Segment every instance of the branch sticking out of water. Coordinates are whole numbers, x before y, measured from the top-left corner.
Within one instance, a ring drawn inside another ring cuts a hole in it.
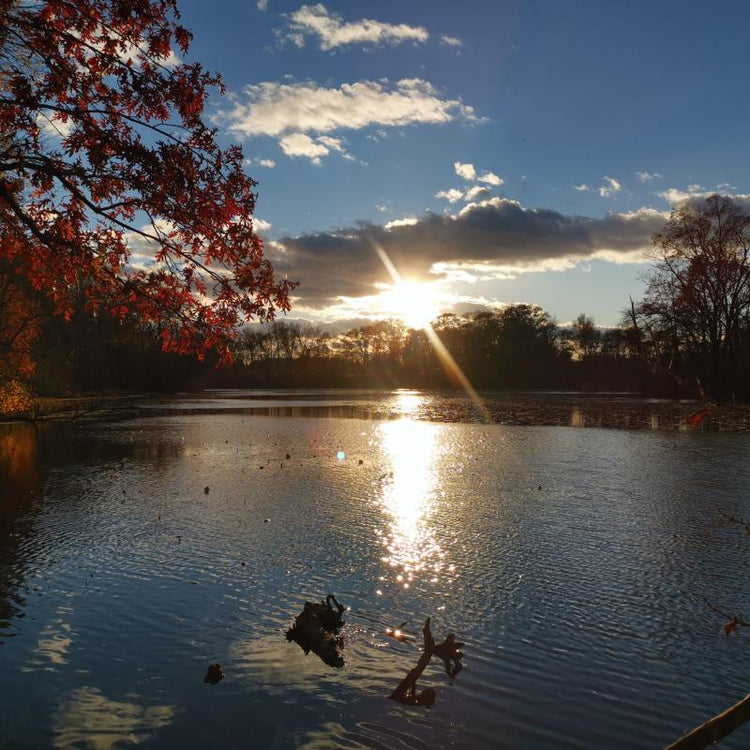
[[[460,650],[464,644],[456,642],[454,633],[449,633],[443,642],[436,645],[429,626],[431,621],[428,617],[423,628],[424,644],[424,651],[417,664],[399,684],[389,697],[393,700],[410,705],[421,705],[431,708],[435,701],[436,693],[433,688],[426,688],[423,692],[417,693],[417,681],[430,662],[433,656],[440,658],[444,663],[446,672],[451,679],[456,677],[463,667],[461,660],[464,654]]]

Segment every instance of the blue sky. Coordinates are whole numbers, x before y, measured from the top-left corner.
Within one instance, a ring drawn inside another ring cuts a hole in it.
[[[223,143],[242,142],[248,161],[248,173],[259,182],[258,227],[278,268],[300,282],[292,316],[347,323],[391,312],[382,293],[392,280],[372,245],[382,245],[404,277],[428,285],[438,308],[460,311],[515,302],[537,302],[562,323],[585,311],[603,325],[616,324],[629,296],[642,293],[643,251],[673,205],[687,196],[717,191],[744,197],[749,192],[748,101],[745,93],[749,59],[747,39],[750,5],[728,1],[712,8],[700,2],[594,2],[471,0],[461,3],[410,1],[298,3],[249,0],[180,0],[183,21],[196,35],[189,57],[223,74],[228,96],[212,96],[208,110]]]

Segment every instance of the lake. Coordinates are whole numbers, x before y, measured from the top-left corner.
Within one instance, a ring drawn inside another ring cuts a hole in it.
[[[745,631],[728,638],[721,631],[725,620],[706,604],[747,615],[750,539],[727,516],[750,518],[750,436],[744,433],[678,428],[690,405],[600,397],[573,403],[550,397],[489,397],[482,408],[459,396],[405,392],[207,393],[145,405],[132,420],[79,424],[0,424],[0,748],[226,747],[301,748],[660,748],[745,695],[750,688],[750,645]],[[342,669],[332,668],[284,637],[307,601],[319,601],[331,592],[346,606]],[[418,660],[427,616],[437,641],[452,631],[465,645],[464,670],[452,681],[435,659],[418,682],[437,691],[433,709],[402,705],[386,698]],[[506,424],[482,424],[483,408],[496,418],[499,405],[517,415]],[[750,747],[750,724],[735,732],[721,747]],[[219,662],[225,678],[216,684],[203,683],[208,665]],[[413,640],[395,641],[385,631],[401,624]],[[540,407],[560,416],[557,422],[534,417]]]

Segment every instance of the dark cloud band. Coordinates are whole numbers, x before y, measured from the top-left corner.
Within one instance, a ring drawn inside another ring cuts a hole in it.
[[[418,280],[435,279],[430,271],[435,264],[486,264],[523,268],[558,259],[582,260],[606,251],[611,257],[624,256],[647,247],[653,234],[661,229],[667,217],[662,213],[647,208],[628,214],[610,214],[600,219],[578,216],[568,216],[548,209],[526,209],[516,202],[496,198],[476,204],[470,204],[456,215],[427,214],[412,223],[404,223],[389,227],[365,223],[346,229],[280,239],[287,252],[273,261],[278,269],[301,282],[297,293],[309,306],[325,305],[342,296],[357,297],[376,293],[378,283],[390,283],[390,278],[375,249],[378,244],[385,250],[402,276]]]

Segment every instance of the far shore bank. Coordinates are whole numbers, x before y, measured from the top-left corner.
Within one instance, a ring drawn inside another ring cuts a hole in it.
[[[388,401],[397,391],[365,389],[268,389],[184,392],[169,394],[151,392],[88,394],[60,397],[39,397],[31,411],[0,417],[0,423],[21,422],[38,424],[53,423],[88,423],[126,420],[144,416],[160,416],[189,413],[230,412],[256,416],[319,416],[373,419],[395,419],[404,415]],[[750,404],[718,404],[689,400],[647,398],[633,393],[513,391],[480,392],[493,424],[525,426],[561,426],[659,430],[692,429],[728,432],[750,432]],[[419,408],[410,416],[419,420],[451,422],[485,422],[461,391],[412,391],[427,397],[423,408]]]

